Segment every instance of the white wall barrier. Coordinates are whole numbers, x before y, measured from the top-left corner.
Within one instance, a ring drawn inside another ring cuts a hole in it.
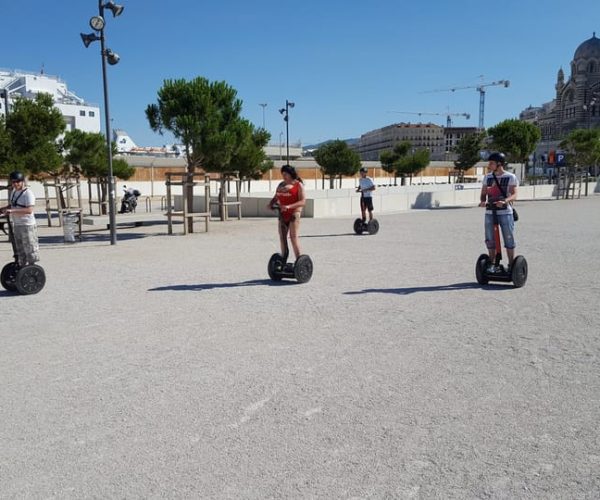
[[[462,206],[473,206],[479,204],[480,183],[469,183],[465,184],[427,184],[408,186],[379,186],[373,195],[375,213],[389,213],[419,209],[440,208]],[[317,218],[347,216],[360,213],[360,196],[353,187],[329,190],[306,189],[307,201],[304,213],[304,217]],[[243,217],[259,217],[274,216],[273,212],[266,207],[272,196],[272,192],[263,191],[241,194]],[[556,196],[556,185],[534,185],[520,186],[518,193],[519,200],[551,199]],[[44,194],[42,184],[31,181],[30,186],[38,199],[39,205],[43,205]],[[134,187],[142,191],[142,200],[138,205],[138,211],[145,210],[143,201],[148,183],[135,183]],[[204,203],[204,196],[194,196],[195,211],[203,211]],[[158,198],[165,194],[156,194],[151,206],[153,212],[162,210]],[[587,186],[589,194],[600,193],[600,183],[594,182]],[[175,209],[181,210],[181,195],[174,192]],[[83,205],[87,209],[87,186],[82,185]],[[237,217],[237,207],[229,206],[229,217]],[[213,216],[218,217],[218,207],[214,204],[211,208]],[[120,191],[122,187],[119,183],[117,194],[120,200]],[[234,201],[234,197],[230,196],[228,201]]]

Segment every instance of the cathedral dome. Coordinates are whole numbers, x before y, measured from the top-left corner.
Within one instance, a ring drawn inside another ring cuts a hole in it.
[[[575,51],[574,60],[595,58],[600,59],[600,39],[596,37],[595,31],[593,37],[583,42]]]

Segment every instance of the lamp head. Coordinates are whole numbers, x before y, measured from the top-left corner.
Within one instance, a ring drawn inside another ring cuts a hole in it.
[[[288,106],[291,108],[294,108],[295,104],[294,102],[288,102]]]
[[[111,49],[106,49],[105,54],[107,61],[110,65],[116,65],[120,60],[120,56],[112,51]]]
[[[284,114],[286,110],[284,109],[286,108],[283,108],[279,109],[279,112],[282,114]]]
[[[124,10],[124,6],[115,4],[112,0],[108,1],[105,5],[104,3],[104,8],[111,10],[113,14],[113,17],[117,17],[122,14],[123,10]]]
[[[88,48],[91,43],[100,39],[101,38],[94,33],[91,33],[87,34],[81,33],[80,35],[82,39],[83,43],[86,48]]]

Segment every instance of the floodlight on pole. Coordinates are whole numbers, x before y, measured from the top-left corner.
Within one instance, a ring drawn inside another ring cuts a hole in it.
[[[111,123],[109,107],[107,72],[106,70],[107,64],[116,65],[120,59],[119,55],[111,50],[105,47],[105,33],[104,35],[105,23],[104,10],[107,9],[111,11],[114,17],[120,16],[125,8],[121,5],[116,4],[111,0],[105,4],[102,0],[98,0],[98,15],[91,18],[89,23],[91,28],[96,32],[88,34],[81,33],[81,38],[86,49],[92,43],[100,40],[101,52],[105,119],[106,139],[106,143],[108,163],[108,202],[110,238],[111,245],[115,245],[117,241],[116,230],[115,183],[113,172],[113,166],[111,133]]]

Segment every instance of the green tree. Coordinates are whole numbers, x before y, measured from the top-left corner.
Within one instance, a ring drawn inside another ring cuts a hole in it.
[[[460,183],[464,182],[464,176],[465,172],[476,165],[481,159],[480,154],[486,134],[484,133],[476,133],[463,136],[458,142],[453,150],[458,156],[457,160],[454,161],[455,168],[459,171],[458,182]]]
[[[600,159],[600,129],[576,129],[571,131],[565,139],[560,143],[560,147],[564,149],[567,154],[567,165],[571,168],[585,168],[593,166],[596,167]]]
[[[75,129],[66,133],[62,143],[65,151],[64,161],[74,169],[81,173],[88,179],[97,178],[100,185],[100,194],[103,211],[105,211],[108,194],[108,158],[105,137],[100,133],[92,133]],[[113,175],[119,179],[128,180],[135,172],[135,168],[128,165],[125,160],[113,157],[116,153],[116,145],[112,143],[113,165]]]
[[[220,172],[228,169],[234,156],[244,144],[249,132],[248,122],[240,117],[242,102],[237,96],[237,92],[225,82],[211,82],[202,76],[189,81],[182,79],[165,81],[158,93],[158,102],[147,107],[146,115],[152,130],[161,133],[168,129],[184,146],[189,173],[200,167],[207,172]]]
[[[492,139],[491,147],[506,154],[509,161],[515,162],[523,164],[528,161],[529,156],[533,153],[537,144],[541,138],[541,133],[539,128],[534,124],[516,119],[509,119],[501,122],[488,130],[488,134]]]
[[[4,170],[21,170],[34,176],[45,173],[56,173],[62,165],[62,157],[57,139],[64,131],[66,127],[64,119],[60,111],[54,107],[52,96],[48,94],[40,93],[32,100],[19,97],[15,100],[11,111],[5,121],[4,131],[0,133],[0,164]]]
[[[394,185],[396,185],[396,179],[398,175],[398,167],[400,164],[401,159],[405,157],[411,148],[411,144],[408,140],[403,142],[397,143],[392,150],[383,151],[380,155],[380,161],[384,170],[388,173],[394,173]],[[404,175],[400,184],[404,185]]]
[[[86,132],[76,129],[66,133],[63,142],[63,146],[65,150],[65,161],[72,166],[78,169],[86,178],[95,177],[107,180],[108,176],[108,161],[105,137],[100,133]],[[135,172],[135,168],[130,166],[126,161],[120,158],[113,158],[117,153],[116,145],[112,142],[113,166],[113,175],[119,179],[128,180]]]
[[[242,102],[237,96],[237,91],[223,81],[211,82],[201,76],[189,81],[182,79],[164,81],[163,86],[159,89],[157,102],[146,107],[146,116],[152,129],[162,134],[166,130],[171,132],[184,146],[188,173],[192,174],[200,167],[206,172],[223,172],[231,170],[232,162],[237,154],[244,155],[239,151],[247,146],[253,128],[248,121],[240,117]],[[186,193],[188,210],[193,213],[193,186],[188,186]],[[188,222],[188,231],[193,232],[193,226],[191,218]]]
[[[10,162],[11,150],[11,141],[10,136],[5,126],[5,123],[3,117],[0,117],[0,175],[6,175],[12,170]]]
[[[429,165],[430,159],[430,151],[427,149],[420,149],[408,154],[400,159],[397,164],[397,172],[402,176],[408,175],[410,179],[410,183],[412,186],[412,177]]]
[[[248,186],[250,190],[250,179],[261,179],[263,174],[273,167],[273,162],[267,158],[264,149],[270,139],[270,133],[261,128],[255,128],[248,122],[244,122],[244,125],[247,129],[244,135],[244,141],[233,156],[230,163],[232,169],[238,171],[241,178],[248,180]]]
[[[334,181],[336,177],[348,176],[352,176],[356,174],[361,166],[360,157],[357,152],[351,149],[345,141],[339,140],[334,140],[318,148],[314,153],[314,158],[321,168],[323,175],[329,176],[330,182],[330,188],[334,188]]]

